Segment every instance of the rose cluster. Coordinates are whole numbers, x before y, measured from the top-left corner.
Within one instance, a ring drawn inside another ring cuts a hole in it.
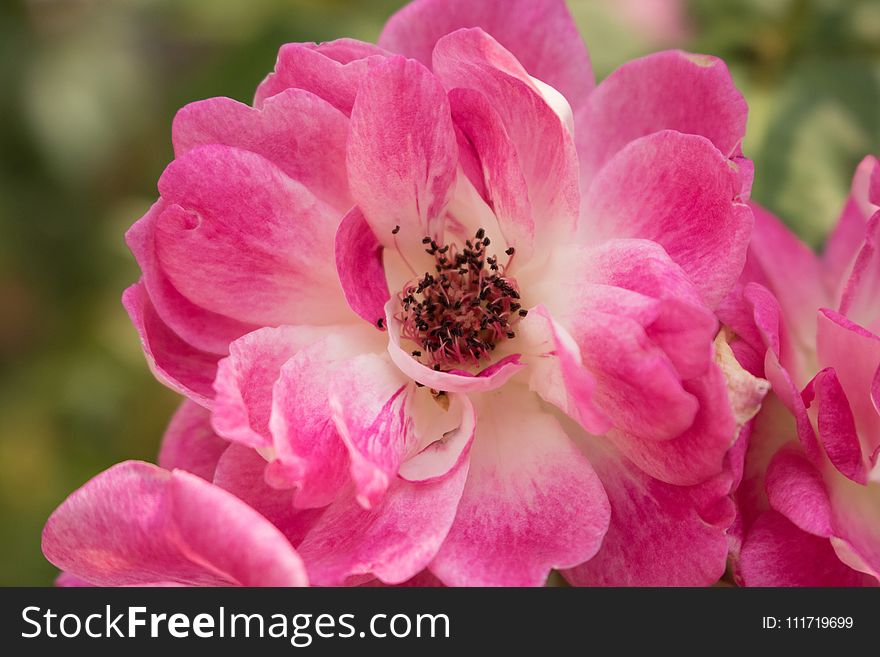
[[[880,566],[880,164],[868,157],[857,172],[851,197],[823,256],[813,255],[772,215],[749,201],[753,167],[741,151],[748,109],[722,60],[671,50],[629,62],[595,86],[587,51],[562,0],[416,0],[390,19],[376,45],[348,39],[285,45],[250,106],[222,97],[192,103],[178,112],[171,129],[175,156],[158,181],[159,199],[125,236],[143,275],[122,297],[153,373],[185,398],[169,425],[156,465],[126,461],[97,476],[69,497],[47,521],[42,548],[67,585],[543,585],[553,569],[573,585],[710,585],[726,573],[744,585],[877,585]]]

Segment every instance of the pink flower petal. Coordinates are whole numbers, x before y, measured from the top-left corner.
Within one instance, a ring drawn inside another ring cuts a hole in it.
[[[273,441],[269,428],[273,386],[278,379],[283,365],[297,352],[321,339],[328,329],[309,326],[283,326],[276,328],[263,328],[248,334],[231,344],[229,356],[220,361],[214,385],[216,393],[213,410],[212,424],[216,432],[228,440],[257,448],[272,446]]]
[[[470,29],[456,32],[444,37],[438,42],[433,55],[433,65],[437,75],[448,89],[459,87],[480,92],[498,114],[513,146],[526,184],[534,217],[540,222],[535,225],[535,237],[543,254],[560,236],[570,236],[577,222],[579,200],[577,158],[571,135],[556,113],[531,82],[523,79],[525,74],[511,54],[482,30]]]
[[[388,53],[377,46],[348,39],[318,45],[306,43],[293,43],[282,46],[278,54],[275,70],[257,88],[254,103],[255,108],[262,107],[266,100],[290,88],[297,88],[313,93],[344,113],[350,115],[361,79],[374,66],[384,60]]]
[[[380,346],[380,338],[374,346],[369,340],[378,338],[379,334],[366,326],[361,325],[344,330],[336,330],[301,350],[284,364],[274,387],[270,423],[276,459],[271,474],[273,485],[297,488],[294,504],[301,509],[323,506],[333,501],[350,480],[350,462],[346,447],[334,423],[330,402],[330,392],[337,378],[344,375],[350,359]]]
[[[219,356],[198,350],[178,337],[158,316],[148,296],[143,283],[137,283],[128,288],[123,294],[122,301],[139,335],[142,347],[150,369],[160,382],[205,407],[211,407],[213,394],[212,384],[215,374]]]
[[[358,207],[354,207],[344,217],[336,234],[335,247],[335,263],[345,298],[352,310],[369,323],[378,327],[380,319],[384,320],[384,307],[390,298],[383,262],[383,248]]]
[[[179,292],[201,307],[251,324],[270,325],[306,323],[326,324],[345,320],[351,316],[338,285],[333,260],[333,246],[339,215],[263,157],[240,149],[213,145],[189,151],[170,164],[158,182],[161,195],[169,204],[156,221],[156,248],[162,268]]]
[[[143,273],[142,280],[157,314],[167,326],[183,340],[198,350],[226,356],[229,343],[258,327],[207,310],[195,304],[180,293],[161,268],[156,249],[156,224],[169,204],[160,198],[140,220],[136,221],[126,234],[125,239]]]
[[[179,110],[174,120],[172,132],[176,157],[198,147],[214,144],[230,146],[254,152],[268,159],[289,177],[301,183],[320,199],[343,213],[352,206],[345,173],[345,149],[349,122],[344,114],[321,98],[301,89],[288,89],[264,101],[262,108],[254,108],[227,98],[213,98],[192,103]]]
[[[431,483],[412,483],[397,479],[392,482],[381,502],[370,510],[366,510],[356,501],[352,491],[329,507],[299,547],[312,582],[317,585],[342,585],[350,576],[371,575],[388,584],[399,584],[417,575],[430,563],[447,534],[454,517],[468,471],[468,461],[462,461],[450,476]]]
[[[563,573],[570,583],[581,586],[707,586],[717,581],[724,572],[728,548],[726,530],[733,519],[733,508],[729,497],[732,481],[730,473],[725,473],[700,486],[680,487],[667,484],[650,477],[615,449],[600,439],[588,438],[587,454],[610,499],[612,520],[599,551],[591,560]],[[718,514],[717,506],[724,506],[726,513]]]
[[[850,276],[843,289],[839,310],[841,314],[875,332],[880,332],[880,305],[877,301],[880,296],[880,210],[870,219],[866,228],[864,241],[855,259]]]
[[[771,462],[766,473],[766,487],[770,506],[783,515],[800,529],[813,535],[828,538],[833,534],[833,520],[830,499],[820,473],[797,449],[790,445],[778,452]]]
[[[657,241],[691,278],[709,307],[714,308],[734,284],[743,268],[753,221],[750,209],[738,200],[737,175],[729,161],[704,137],[664,131],[631,142],[610,159],[593,180],[584,199],[580,234],[586,243],[599,243],[615,237],[637,237]]]
[[[718,58],[679,51],[665,51],[627,62],[600,83],[576,117],[576,130],[582,178],[588,185],[607,161],[632,140],[663,130],[671,130],[706,137],[726,157],[738,156],[745,131],[748,108],[743,96],[737,89],[724,62]]]
[[[398,243],[406,256],[422,253],[421,239],[426,236],[439,237],[443,234],[443,213],[452,193],[457,163],[457,144],[447,97],[438,80],[421,63],[394,56],[374,68],[363,80],[352,112],[347,158],[349,182],[353,196],[379,241],[388,247]],[[391,232],[399,226],[397,234]]]
[[[282,534],[260,515],[235,497],[191,474],[180,471],[171,473],[146,463],[126,461],[99,475],[69,497],[49,518],[43,533],[43,552],[51,562],[80,579],[98,585],[146,584],[166,581],[202,585],[304,585],[308,582],[300,558]]]
[[[384,48],[407,55],[429,65],[436,42],[442,37],[460,28],[480,27],[515,55],[531,75],[559,90],[573,107],[579,107],[591,92],[594,84],[588,52],[563,0],[507,0],[504,4],[487,0],[418,0],[404,7],[387,22],[379,41]]]
[[[175,413],[164,435],[157,463],[166,470],[181,469],[210,481],[220,458],[230,444],[215,434],[210,424],[210,412],[190,400],[185,400]]]
[[[447,585],[543,586],[551,568],[570,567],[590,559],[598,550],[608,525],[610,512],[607,497],[595,472],[554,417],[542,411],[538,397],[524,388],[507,386],[501,394],[487,395],[479,403],[477,435],[471,450],[470,471],[453,526],[430,569]]]

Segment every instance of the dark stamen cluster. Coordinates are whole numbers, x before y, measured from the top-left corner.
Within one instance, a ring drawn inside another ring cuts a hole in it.
[[[420,347],[411,354],[438,371],[459,364],[477,364],[494,350],[500,341],[515,337],[514,324],[528,313],[520,304],[520,293],[514,280],[503,275],[509,263],[500,266],[496,256],[488,256],[486,250],[491,241],[480,228],[460,249],[454,244],[440,245],[428,236],[422,240],[427,253],[435,258],[435,270],[407,284],[399,295],[401,311],[396,318],[402,323],[402,336],[415,342]],[[504,253],[512,257],[515,249],[509,248]]]

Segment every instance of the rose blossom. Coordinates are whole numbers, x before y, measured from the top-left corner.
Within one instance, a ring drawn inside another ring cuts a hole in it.
[[[880,570],[880,270],[877,247],[880,236],[880,165],[870,156],[858,167],[848,201],[822,255],[816,256],[767,211],[755,207],[756,227],[741,285],[723,306],[720,314],[741,337],[732,344],[744,365],[771,380],[774,390],[754,422],[743,485],[738,494],[741,515],[738,534],[745,536],[738,560],[738,580],[747,585],[764,586],[877,585]]]
[[[284,46],[251,107],[221,97],[194,103],[179,111],[172,130],[176,157],[159,180],[160,199],[126,236],[144,275],[123,297],[156,377],[188,397],[166,435],[160,465],[195,472],[250,505],[289,539],[314,584],[399,583],[418,577],[451,585],[541,585],[554,567],[575,584],[709,584],[724,572],[734,473],[727,452],[763,393],[762,383],[737,367],[718,332],[713,310],[740,276],[753,220],[745,199],[752,169],[740,152],[747,110],[724,65],[714,58],[668,51],[627,64],[594,89],[587,52],[563,3],[419,0],[390,19],[377,46],[350,40]],[[86,582],[122,581],[118,559],[134,570],[126,543],[90,534],[92,528],[138,531],[138,521],[104,500],[135,494],[130,478],[177,478],[132,463],[96,477],[57,511],[46,528],[44,550],[51,561]],[[184,572],[151,567],[131,578],[199,583]],[[247,542],[248,522],[232,523],[229,540]],[[57,530],[71,522],[82,528],[74,537]]]

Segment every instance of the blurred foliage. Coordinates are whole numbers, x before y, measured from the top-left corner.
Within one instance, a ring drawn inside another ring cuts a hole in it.
[[[221,94],[248,102],[257,83],[271,70],[279,44],[290,41],[322,41],[345,35],[374,41],[385,19],[403,2],[396,0],[34,0],[0,4],[0,239],[0,547],[0,585],[50,584],[56,572],[39,553],[40,530],[48,514],[66,495],[102,469],[125,458],[153,459],[176,397],[151,378],[118,297],[139,273],[122,240],[125,229],[155,200],[155,181],[171,157],[170,123],[176,109],[193,100]],[[870,1],[796,0],[569,0],[590,49],[600,79],[626,60],[664,47],[680,47],[725,58],[752,108],[745,152],[756,161],[755,198],[782,216],[810,243],[818,245],[836,218],[856,162],[866,153],[880,151],[880,3]]]

